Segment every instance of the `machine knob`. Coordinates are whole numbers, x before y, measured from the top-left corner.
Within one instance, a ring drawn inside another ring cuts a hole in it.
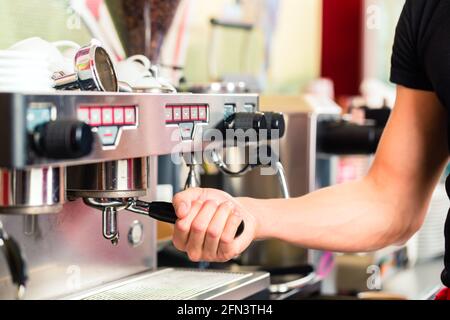
[[[264,115],[266,119],[268,132],[268,138],[272,140],[272,130],[278,130],[278,137],[276,138],[283,138],[285,134],[286,130],[286,125],[284,116],[282,113],[272,112],[265,112]]]
[[[35,149],[40,155],[54,159],[77,159],[89,155],[92,150],[94,139],[91,127],[84,122],[69,120],[60,120],[47,123],[37,127],[35,130],[33,137]]]
[[[225,121],[225,129],[242,130],[246,131],[252,129],[258,131],[263,129],[267,129],[267,122],[265,117],[263,113],[235,113],[229,118]]]

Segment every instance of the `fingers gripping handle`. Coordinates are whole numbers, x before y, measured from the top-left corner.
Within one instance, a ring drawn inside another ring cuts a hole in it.
[[[130,211],[141,214],[147,215],[159,221],[174,224],[177,222],[178,218],[176,214],[176,211],[172,203],[164,202],[146,202],[137,200],[132,203],[128,208]],[[242,221],[238,228],[236,233],[235,238],[238,238],[244,231],[246,225]]]

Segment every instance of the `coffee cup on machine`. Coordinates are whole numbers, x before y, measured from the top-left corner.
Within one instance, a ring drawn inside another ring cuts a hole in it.
[[[37,37],[33,37],[18,42],[6,50],[0,50],[0,90],[5,91],[18,92],[44,92],[53,91],[53,83],[52,76],[55,71],[61,71],[69,73],[73,73],[73,67],[70,59],[65,57],[58,48],[66,47],[75,50],[80,47],[76,43],[69,41],[62,41],[51,43],[42,39]]]
[[[0,50],[0,90],[3,91],[39,91],[38,92],[51,90],[52,86],[51,79],[51,73],[49,70],[49,65],[44,54],[17,51],[11,50]]]
[[[142,55],[135,55],[117,64],[116,70],[117,74],[119,80],[128,84],[134,91],[147,92],[151,92],[158,93],[162,91],[162,86],[159,82],[153,75],[151,72],[152,65],[149,59]]]
[[[47,62],[49,71],[53,73],[58,72],[63,72],[67,74],[74,72],[73,63],[73,56],[70,51],[68,56],[62,53],[61,48],[69,48],[71,51],[80,49],[80,45],[72,41],[65,40],[54,42],[49,42],[38,37],[33,37],[18,42],[9,48],[10,51],[17,52],[23,55],[26,54],[31,54],[30,62],[42,58]]]

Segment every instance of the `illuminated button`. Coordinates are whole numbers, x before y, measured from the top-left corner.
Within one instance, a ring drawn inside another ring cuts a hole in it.
[[[98,134],[102,143],[103,146],[113,146],[115,143],[118,135],[119,129],[118,127],[99,127],[98,130]]]
[[[124,123],[128,125],[135,125],[136,123],[136,119],[135,108],[133,107],[129,107],[125,108],[125,119]]]
[[[102,125],[111,125],[114,123],[113,118],[113,109],[111,108],[102,108]]]
[[[182,112],[181,107],[174,107],[173,110],[173,120],[176,121],[181,121],[182,119]]]
[[[191,115],[191,120],[195,121],[199,119],[198,111],[198,107],[194,106],[192,106],[190,111]]]
[[[90,125],[94,126],[98,126],[101,125],[102,121],[101,120],[101,109],[99,108],[91,108],[90,111]]]
[[[81,108],[79,109],[78,110],[78,117],[79,121],[81,121],[89,124],[89,108]]]
[[[207,110],[206,106],[199,106],[199,111],[198,120],[203,121],[207,121]]]
[[[185,121],[189,121],[191,117],[190,112],[190,107],[183,107],[182,110],[182,120]]]
[[[124,123],[124,108],[119,107],[115,107],[113,113],[114,111],[114,124],[119,125],[123,125]]]
[[[183,140],[192,140],[192,136],[194,127],[194,124],[192,123],[181,123],[180,125],[181,135]]]
[[[166,122],[172,122],[173,120],[173,111],[171,107],[167,107],[165,110],[165,116]]]

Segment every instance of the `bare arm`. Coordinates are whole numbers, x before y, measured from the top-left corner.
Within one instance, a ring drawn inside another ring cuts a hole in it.
[[[405,241],[416,232],[423,222],[433,190],[448,160],[447,133],[447,114],[434,93],[414,90],[399,86],[396,105],[381,142],[372,168],[367,176],[360,181],[324,189],[300,198],[288,200],[260,200],[244,198],[233,199],[219,191],[207,190],[192,190],[177,195],[174,200],[180,219],[175,232],[174,243],[181,250],[187,251],[193,260],[201,259],[218,261],[227,260],[244,250],[254,238],[277,238],[306,247],[344,252],[372,251],[396,243]],[[231,238],[242,218],[248,227],[244,235],[235,240]],[[196,209],[192,210],[193,202],[197,203]]]

